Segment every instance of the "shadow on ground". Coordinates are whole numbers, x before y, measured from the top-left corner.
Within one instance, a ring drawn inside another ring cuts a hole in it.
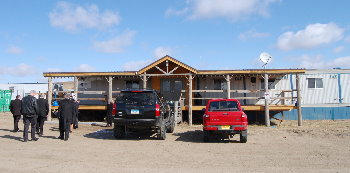
[[[116,139],[113,134],[113,129],[102,129],[91,133],[85,134],[84,137],[96,139],[111,140],[151,140],[156,139],[154,132],[148,131],[127,131],[126,135],[124,138],[120,139]]]
[[[19,137],[8,135],[3,135],[5,136],[0,136],[0,138],[10,139],[20,141],[23,139],[20,137]]]
[[[186,142],[197,143],[216,143],[220,142],[229,143],[238,143],[240,142],[236,140],[229,138],[231,139],[221,139],[218,135],[217,137],[213,136],[211,137],[209,142],[203,142],[203,134],[202,130],[195,130],[193,131],[189,131],[178,133],[174,133],[173,135],[179,137],[175,140],[178,141]]]
[[[50,129],[48,130],[53,131],[57,131],[58,133],[59,129],[60,128],[54,127],[50,127]]]

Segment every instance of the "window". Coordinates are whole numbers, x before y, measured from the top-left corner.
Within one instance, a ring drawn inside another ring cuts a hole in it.
[[[323,88],[323,79],[321,78],[310,78],[306,79],[308,80],[308,88]]]
[[[214,80],[214,90],[226,90],[227,88],[227,84],[226,80]]]
[[[209,106],[209,110],[210,112],[215,111],[236,111],[238,110],[238,106],[237,102],[233,101],[214,101],[212,102],[211,102]]]
[[[165,92],[170,92],[171,90],[171,82],[168,80],[163,80],[162,83],[162,91]]]
[[[140,88],[139,81],[126,81],[126,89],[139,89]]]
[[[268,79],[268,89],[275,89],[276,83],[275,84],[276,80],[274,79]],[[261,82],[261,89],[265,89],[264,79],[262,79]]]

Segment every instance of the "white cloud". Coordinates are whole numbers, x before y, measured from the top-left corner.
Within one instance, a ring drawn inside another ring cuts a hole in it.
[[[317,24],[311,24],[307,26],[304,30],[297,31],[296,33],[292,32],[286,32],[279,36],[278,40],[277,41],[277,47],[282,50],[305,49],[309,49],[322,45],[327,44],[341,40],[344,36],[343,35],[345,30],[342,28],[338,27],[335,23],[331,23],[325,24],[315,23]]]
[[[302,56],[297,58],[293,58],[293,61],[296,61],[300,64],[296,65],[301,68],[312,69],[328,69],[337,68],[337,67],[349,69],[350,67],[350,56],[336,58],[331,60],[325,60],[324,61],[323,56],[319,55],[312,56],[308,55],[302,55]]]
[[[342,52],[345,48],[344,46],[339,46],[333,49],[333,51],[334,53],[338,53]]]
[[[134,31],[126,31],[126,32],[109,40],[103,41],[96,41],[93,43],[93,47],[98,51],[108,53],[117,53],[122,52],[125,47],[131,45],[132,43],[133,37],[135,36],[136,32]]]
[[[152,63],[154,61],[152,60],[142,60],[140,61],[131,61],[127,62],[122,65],[122,70],[127,71],[135,71],[139,70]]]
[[[161,47],[157,47],[154,51],[154,57],[157,59],[161,58],[167,55],[171,56],[169,55],[171,55],[173,51],[172,48],[168,47],[167,47],[159,46]]]
[[[30,76],[37,73],[36,68],[33,66],[26,64],[22,63],[16,66],[12,67],[5,66],[1,67],[0,68],[0,74],[14,76],[19,77],[23,77]]]
[[[87,64],[80,64],[76,69],[75,67],[75,71],[78,72],[93,72],[97,69],[96,68],[91,66]]]
[[[345,41],[350,43],[350,36],[347,36],[345,39]]]
[[[112,27],[113,26],[119,24],[120,20],[121,20],[118,12],[114,12],[109,10],[102,11],[101,13],[97,5],[91,5],[81,6],[71,3],[62,1],[57,3],[55,8],[49,13],[49,17],[51,25],[55,27],[63,29],[70,32],[75,32],[84,29],[88,28],[93,29],[98,29],[100,30]]]
[[[137,71],[152,63],[158,59],[163,57],[166,55],[171,55],[173,51],[173,49],[169,47],[160,46],[156,48],[155,47],[153,54],[154,58],[146,60],[135,61],[131,61],[127,62],[122,65],[122,70],[127,71]]]
[[[9,47],[7,50],[8,53],[15,54],[20,54],[24,51],[22,49],[16,46],[12,45],[10,46]]]
[[[253,38],[263,38],[268,37],[271,35],[268,33],[258,32],[254,30],[249,30],[249,31],[242,33],[239,35],[239,39],[243,40],[247,40]]]
[[[165,13],[166,16],[180,16],[186,14],[188,12],[188,8],[180,9],[182,10],[177,10],[173,8],[168,8]]]
[[[281,0],[214,0],[188,0],[186,7],[180,10],[175,10],[169,7],[166,11],[166,15],[178,15],[187,14],[189,19],[207,19],[219,17],[226,18],[234,21],[242,19],[249,17],[253,15],[258,15],[266,17],[269,16],[269,5],[276,2],[278,2]]]

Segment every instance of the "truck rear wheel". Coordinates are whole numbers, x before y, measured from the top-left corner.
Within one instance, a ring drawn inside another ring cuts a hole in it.
[[[165,140],[166,138],[166,128],[163,120],[161,124],[157,129],[157,138],[160,140]]]
[[[114,134],[114,136],[116,139],[120,139],[125,137],[125,126],[121,126],[119,125],[117,126],[115,125],[113,130]]]
[[[241,134],[240,135],[240,142],[242,143],[246,143],[247,141],[247,137],[248,135],[246,129],[244,132],[243,130]]]

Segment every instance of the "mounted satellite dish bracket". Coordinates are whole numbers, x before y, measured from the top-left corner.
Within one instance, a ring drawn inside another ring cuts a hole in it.
[[[265,64],[263,66],[265,70],[266,65],[271,62],[272,58],[273,57],[269,54],[265,52],[263,52],[260,54],[260,58],[259,56],[260,60]]]

